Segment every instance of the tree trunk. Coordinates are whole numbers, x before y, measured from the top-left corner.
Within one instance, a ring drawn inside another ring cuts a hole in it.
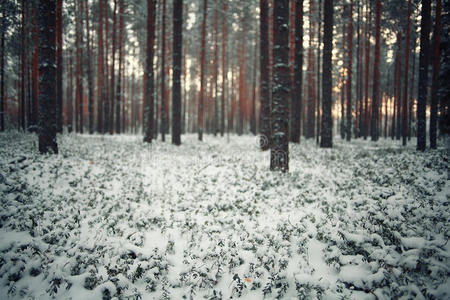
[[[408,88],[409,66],[410,44],[410,27],[411,19],[410,21],[411,9],[411,0],[408,1],[407,26],[405,46],[405,78],[403,98],[402,105],[402,143],[405,147],[407,143],[407,133],[408,103]]]
[[[207,0],[203,0],[203,18],[202,22],[201,45],[201,63],[200,86],[200,96],[198,106],[198,140],[201,141],[203,140],[203,120],[204,114],[203,107],[205,88],[205,59],[206,53],[205,55],[206,47],[206,30],[207,8]]]
[[[82,41],[82,11],[80,2],[78,2],[78,8],[76,11],[76,115],[75,122],[76,122],[75,126],[76,132],[83,133],[83,93],[82,76],[83,72],[82,65],[82,59],[83,57],[81,45]]]
[[[324,5],[324,47],[323,54],[322,77],[322,119],[320,148],[332,148],[332,113],[331,115],[332,107],[332,42],[333,20],[333,0],[325,0]]]
[[[346,128],[346,140],[349,141],[351,140],[352,126],[352,72],[353,50],[353,0],[350,0],[349,22],[348,35],[348,59],[347,76],[348,74],[347,83],[347,92],[346,115],[347,121]]]
[[[268,150],[270,146],[271,130],[271,93],[270,89],[269,66],[270,65],[269,58],[269,35],[268,0],[260,0],[260,72],[260,102],[261,106],[260,115],[260,138],[259,145],[262,151]]]
[[[277,171],[287,172],[289,169],[289,88],[290,84],[289,75],[289,27],[285,25],[289,23],[289,0],[277,0],[274,4],[274,35],[273,56],[274,60],[273,75],[273,82],[274,84],[273,93],[272,127],[273,131],[272,138],[270,170]]]
[[[0,53],[0,95],[1,99],[0,108],[0,131],[5,131],[5,105],[6,101],[5,94],[5,42],[6,20],[6,1],[2,0],[2,22],[0,30],[1,30],[0,45],[1,48]]]
[[[153,134],[154,116],[153,104],[154,102],[154,75],[153,62],[154,50],[155,28],[155,4],[154,0],[147,0],[147,40],[145,76],[144,78],[145,84],[144,111],[143,121],[144,125],[143,132],[144,130],[144,142],[151,143]]]
[[[39,36],[38,19],[36,9],[36,2],[32,3],[33,11],[33,44],[32,67],[32,104],[30,108],[31,113],[30,124],[30,131],[36,131],[36,128],[38,120],[38,108],[39,104],[38,100],[39,92],[39,82],[38,59]]]
[[[67,96],[67,128],[69,133],[73,132],[73,55],[72,50],[69,50],[69,55],[68,53],[69,59],[68,77]]]
[[[25,88],[26,73],[25,72],[26,65],[25,50],[26,46],[25,31],[25,12],[26,8],[25,4],[25,0],[22,0],[21,5],[21,48],[20,52],[21,58],[21,74],[20,91],[21,89],[20,98],[20,121],[21,127],[24,131],[26,129],[25,120],[25,109],[26,105]]]
[[[436,9],[436,13],[434,30],[433,61],[432,85],[431,96],[430,122],[430,149],[437,149],[437,108],[439,101],[440,96],[438,92],[439,84],[440,53],[439,49],[440,45],[440,25],[441,13],[442,7],[441,0],[437,0]]]
[[[321,99],[320,94],[321,90],[320,89],[320,61],[321,55],[320,51],[321,39],[321,33],[322,11],[322,0],[319,0],[318,12],[319,12],[318,32],[317,49],[317,74],[316,72],[317,80],[316,105],[316,144],[319,145],[320,127],[321,114],[320,109]]]
[[[104,61],[103,28],[103,1],[99,1],[99,14],[98,37],[98,52],[97,75],[97,133],[103,133],[103,112],[104,94],[103,77],[105,76],[104,71]]]
[[[315,94],[315,65],[313,49],[314,32],[314,28],[315,22],[311,17],[310,24],[309,38],[308,61],[308,94],[307,117],[307,123],[305,136],[307,139],[315,137],[315,103],[316,99]],[[310,8],[310,15],[313,16],[314,12],[314,1],[310,0],[309,4]]]
[[[181,132],[181,79],[182,57],[182,27],[183,21],[182,17],[183,11],[183,0],[175,0],[173,7],[173,70],[172,99],[172,143],[176,145],[181,145],[181,140],[180,136]]]
[[[57,130],[56,107],[57,106],[55,85],[56,75],[56,38],[55,34],[56,30],[56,0],[39,0],[38,18],[39,38],[39,71],[41,79],[39,83],[39,137],[39,149],[40,153],[58,153],[58,147],[56,137]]]
[[[113,19],[112,42],[112,58],[110,76],[111,76],[110,87],[110,93],[108,101],[108,107],[109,113],[106,121],[107,125],[105,125],[106,129],[109,129],[109,133],[112,134],[114,133],[114,119],[115,105],[114,101],[116,98],[114,89],[116,88],[115,83],[115,57],[117,45],[117,34],[116,30],[117,26],[117,0],[114,0]]]
[[[226,82],[227,78],[226,59],[226,55],[227,47],[226,49],[227,41],[227,27],[226,20],[227,6],[226,1],[223,2],[222,25],[222,86],[221,109],[221,134],[222,138],[224,136],[225,126],[225,102]]]
[[[91,57],[92,55],[90,39],[89,13],[89,2],[86,2],[85,7],[86,26],[87,52],[87,67],[88,89],[88,118],[89,134],[94,134],[94,90],[93,85],[92,66]]]
[[[371,137],[372,141],[378,141],[379,137],[379,133],[378,122],[379,113],[380,81],[379,60],[380,62],[380,38],[381,4],[381,0],[376,0],[376,18],[375,49],[375,57],[373,74],[373,91],[372,106],[371,129]]]
[[[303,93],[302,89],[303,65],[303,0],[295,0],[295,21],[296,19],[295,28],[295,53],[294,76],[294,82],[293,86],[295,90],[291,92],[291,122],[290,141],[295,143],[299,143],[301,134],[300,135],[302,109]],[[261,93],[262,91],[262,85],[261,87]]]
[[[115,103],[116,107],[115,112],[116,112],[115,125],[115,130],[117,134],[121,134],[121,123],[122,119],[121,112],[121,106],[123,106],[122,99],[122,81],[123,59],[123,45],[124,23],[124,0],[119,0],[119,46],[118,44],[119,66],[117,80],[117,88],[116,99]]]
[[[166,102],[165,96],[166,92],[165,79],[166,81],[166,70],[165,72],[166,65],[165,61],[166,53],[166,0],[162,0],[162,12],[161,16],[162,20],[161,35],[161,89],[161,133],[162,141],[165,142],[166,125],[167,121]]]
[[[56,30],[57,50],[56,54],[57,60],[56,85],[57,112],[56,114],[57,118],[57,129],[59,133],[63,133],[63,122],[62,118],[63,112],[63,59],[62,54],[63,48],[62,29],[62,10],[63,0],[57,0],[56,17]]]
[[[431,17],[431,7],[430,0],[422,0],[421,23],[420,46],[419,73],[418,93],[417,116],[417,150],[421,151],[425,151],[426,145],[426,112],[428,80],[428,73],[430,44],[429,40]]]
[[[365,89],[364,104],[364,118],[363,133],[364,139],[367,139],[369,132],[369,80],[370,58],[370,42],[371,24],[372,12],[368,1],[366,5],[368,12],[366,12],[366,16],[368,19],[366,26],[366,43],[365,66],[365,86],[364,91]]]

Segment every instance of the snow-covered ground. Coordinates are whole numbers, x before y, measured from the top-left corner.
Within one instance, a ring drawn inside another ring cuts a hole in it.
[[[198,142],[195,135],[183,136],[183,145],[179,147],[157,141],[150,145],[143,144],[140,136],[112,136],[65,135],[59,137],[60,155],[44,156],[37,154],[37,136],[9,132],[0,136],[0,299],[227,299],[231,298],[254,299],[368,299],[413,298],[450,299],[450,262],[449,223],[450,213],[449,152],[443,149],[418,154],[412,144],[406,148],[393,141],[354,141],[347,143],[336,138],[334,149],[319,149],[312,140],[290,147],[290,173],[284,174],[269,172],[269,153],[258,151],[254,137],[232,137],[228,144],[225,138],[205,136],[205,143]]]

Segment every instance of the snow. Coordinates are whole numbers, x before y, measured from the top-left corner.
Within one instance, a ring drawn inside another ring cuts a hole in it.
[[[223,299],[231,297],[245,299],[315,299],[373,299],[450,298],[450,246],[448,242],[450,185],[448,174],[448,150],[442,148],[424,153],[416,152],[413,143],[405,148],[390,140],[375,142],[357,140],[347,143],[337,138],[333,149],[318,149],[313,140],[290,146],[290,172],[285,174],[269,172],[270,153],[258,150],[258,138],[232,136],[229,143],[224,139],[205,136],[205,142],[198,142],[195,135],[183,136],[183,144],[179,147],[157,141],[148,146],[140,136],[63,135],[58,137],[60,154],[56,155],[38,155],[36,135],[7,132],[0,135],[0,299],[81,299]]]

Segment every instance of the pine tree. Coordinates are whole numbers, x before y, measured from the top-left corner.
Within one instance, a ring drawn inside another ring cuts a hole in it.
[[[431,98],[430,121],[430,149],[437,149],[437,113],[439,100],[438,87],[439,83],[438,83],[440,64],[440,30],[441,32],[440,24],[442,5],[441,0],[437,0],[436,7],[436,11],[434,31],[433,38],[434,43],[433,48],[433,64],[432,83]]]
[[[181,145],[181,140],[180,136],[181,132],[181,67],[182,60],[182,27],[183,21],[182,17],[183,11],[183,0],[175,0],[173,7],[173,65],[172,104],[172,143],[176,145]]]
[[[260,87],[260,102],[261,106],[260,115],[260,146],[262,150],[268,150],[270,146],[271,126],[271,121],[270,117],[271,111],[271,100],[269,72],[269,35],[268,0],[260,0]]]
[[[144,114],[143,119],[144,129],[143,127],[144,135],[144,142],[151,143],[153,134],[154,116],[153,106],[154,102],[154,71],[153,64],[154,50],[155,28],[155,4],[154,0],[147,0],[147,36],[146,59],[146,64],[144,78],[145,84],[144,91],[145,89],[144,106]]]
[[[287,26],[289,19],[289,0],[278,0],[274,2],[274,34],[273,57],[274,61],[273,72],[273,90],[272,111],[271,115],[272,123],[272,139],[270,169],[274,171],[288,172],[289,168],[289,88],[290,84],[289,71],[289,26]]]
[[[303,94],[302,89],[303,83],[302,79],[303,75],[303,0],[295,0],[295,53],[294,76],[294,80],[293,87],[295,90],[291,92],[291,120],[290,141],[296,143],[300,143],[300,133],[302,109]]]
[[[205,75],[205,67],[206,61],[205,63],[206,49],[206,30],[207,8],[207,0],[203,0],[203,17],[202,22],[201,45],[201,57],[200,66],[201,70],[200,79],[200,96],[198,106],[198,140],[201,141],[203,140],[203,130],[204,108],[204,96],[206,88]]]
[[[322,91],[322,117],[321,136],[320,147],[325,148],[332,148],[332,116],[331,112],[332,108],[332,42],[333,20],[333,0],[325,0],[324,5],[324,44],[323,57],[322,74],[323,78]]]
[[[56,137],[57,130],[56,109],[57,105],[55,84],[56,74],[56,0],[39,0],[37,24],[39,31],[39,54],[38,58],[39,66],[39,71],[41,78],[39,82],[39,149],[40,153],[58,153],[58,147]]]
[[[425,151],[426,145],[426,111],[427,97],[429,54],[429,40],[431,17],[431,9],[430,0],[422,0],[421,23],[420,46],[419,73],[418,92],[417,115],[417,150],[421,151]]]
[[[380,81],[380,72],[379,68],[380,54],[380,42],[381,4],[381,0],[376,0],[376,16],[375,48],[375,57],[373,75],[373,90],[372,105],[371,128],[371,137],[372,141],[378,141],[379,137],[379,125],[378,127],[379,117]]]

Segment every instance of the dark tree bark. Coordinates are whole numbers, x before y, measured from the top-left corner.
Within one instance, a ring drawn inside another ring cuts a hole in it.
[[[378,141],[379,137],[379,130],[378,126],[379,116],[380,81],[379,60],[380,62],[380,32],[381,10],[381,0],[376,0],[376,19],[375,48],[375,57],[373,74],[373,90],[372,105],[371,128],[371,141]]]
[[[117,80],[117,90],[115,103],[116,107],[115,110],[116,114],[115,121],[115,132],[120,135],[121,132],[121,120],[122,122],[121,108],[124,104],[122,102],[122,81],[123,59],[123,45],[124,23],[124,0],[119,0],[119,43],[118,48],[119,64]]]
[[[405,46],[405,72],[404,81],[405,79],[404,88],[402,106],[402,143],[405,147],[407,143],[407,129],[408,107],[408,88],[409,66],[410,44],[410,26],[411,22],[410,18],[411,12],[411,0],[408,1],[407,25],[406,37]]]
[[[68,75],[67,96],[67,129],[70,134],[73,130],[73,55],[72,50],[69,50],[69,55],[68,53],[69,59]]]
[[[317,73],[316,71],[317,80],[316,85],[317,83],[316,102],[316,131],[317,129],[316,136],[316,144],[319,145],[320,137],[319,139],[320,133],[321,121],[321,114],[320,107],[321,101],[320,92],[321,92],[320,88],[321,84],[320,75],[320,70],[321,52],[320,48],[321,40],[321,33],[322,11],[322,0],[319,0],[318,7],[319,16],[317,42]]]
[[[147,35],[146,64],[144,77],[145,85],[144,110],[144,114],[143,119],[144,126],[143,130],[145,134],[144,135],[144,142],[151,143],[153,134],[154,116],[153,106],[154,102],[154,73],[153,64],[154,50],[155,28],[155,4],[154,0],[147,0]]]
[[[214,84],[214,113],[213,128],[213,132],[214,136],[216,136],[218,131],[218,117],[219,119],[218,112],[218,70],[219,66],[218,59],[218,34],[219,36],[218,27],[218,23],[219,19],[218,12],[218,0],[215,0],[215,6],[214,29],[214,65],[213,63],[214,71],[214,76],[213,80]]]
[[[110,83],[110,93],[108,101],[108,111],[109,111],[106,122],[105,128],[108,129],[110,134],[114,134],[114,126],[115,104],[115,87],[116,89],[115,82],[115,58],[117,45],[117,34],[116,30],[117,26],[117,1],[119,0],[114,0],[113,19],[112,42],[112,51],[111,60],[112,58],[110,74],[111,78]]]
[[[324,5],[324,47],[323,54],[322,77],[322,117],[321,136],[320,147],[325,148],[332,148],[332,116],[331,112],[332,108],[332,44],[333,18],[333,0],[325,0]]]
[[[29,131],[36,131],[36,128],[38,120],[38,109],[39,81],[38,58],[39,37],[38,20],[38,15],[35,1],[32,5],[33,29],[32,28],[33,43],[32,66],[31,74],[32,78],[32,87],[31,92],[32,102],[30,106],[30,110]]]
[[[257,131],[256,130],[256,82],[257,72],[256,74],[257,66],[257,39],[256,39],[254,48],[254,52],[253,59],[254,59],[253,64],[252,84],[252,88],[251,92],[252,92],[250,109],[251,107],[250,116],[250,130],[252,134],[256,135]]]
[[[366,45],[365,64],[365,85],[364,89],[365,93],[364,100],[364,115],[363,136],[366,140],[369,133],[369,100],[368,102],[369,96],[369,80],[370,58],[370,39],[372,12],[368,1],[366,4],[367,9],[366,16],[368,18],[366,26],[366,37],[365,41]]]
[[[2,0],[2,22],[0,30],[1,30],[0,45],[0,95],[1,99],[0,108],[0,131],[5,131],[5,105],[6,101],[5,94],[5,43],[6,19],[6,1]]]
[[[302,89],[303,83],[302,79],[303,75],[303,0],[295,0],[295,18],[296,22],[295,27],[295,53],[294,76],[294,85],[295,90],[291,92],[291,120],[290,141],[295,143],[299,143],[301,134],[300,135],[302,109],[303,93]]]
[[[421,23],[420,46],[419,71],[418,93],[417,116],[417,150],[421,151],[425,151],[426,145],[426,113],[428,77],[428,73],[430,44],[429,40],[431,17],[431,7],[430,0],[422,0]]]
[[[348,35],[348,55],[347,76],[348,74],[347,81],[347,92],[346,115],[346,140],[349,141],[351,140],[352,126],[352,102],[353,104],[352,97],[352,72],[353,50],[353,0],[350,0],[349,22]]]
[[[103,77],[105,76],[104,69],[104,58],[103,29],[103,6],[104,2],[99,0],[99,14],[98,37],[98,52],[97,75],[97,132],[101,133],[105,132],[103,130],[104,94]]]
[[[289,88],[290,84],[289,75],[289,26],[285,26],[289,21],[289,0],[278,0],[274,2],[274,35],[273,56],[274,60],[273,73],[273,98],[271,118],[273,131],[272,136],[270,170],[277,171],[287,172],[289,169]]]
[[[57,104],[56,97],[55,83],[56,75],[56,0],[39,0],[38,18],[39,38],[39,71],[41,79],[39,83],[39,137],[39,149],[40,153],[58,153],[58,147],[56,137],[57,130],[56,109]]]
[[[206,30],[207,8],[207,0],[203,0],[203,18],[202,23],[201,46],[201,60],[200,89],[200,96],[198,106],[198,140],[201,141],[203,140],[203,129],[204,107],[203,107],[205,88],[206,90],[205,73],[205,59],[206,53],[205,55],[206,49]]]
[[[226,1],[223,2],[222,25],[222,84],[221,107],[221,123],[220,128],[222,138],[224,136],[225,126],[225,100],[226,90],[227,70],[226,66],[227,36],[227,25],[226,20],[227,6]]]
[[[316,99],[315,72],[315,64],[313,47],[314,33],[315,20],[311,18],[309,26],[309,37],[308,60],[308,71],[307,75],[308,91],[307,116],[306,121],[306,129],[305,136],[307,139],[315,137],[315,113],[316,107],[315,103]],[[314,14],[314,1],[310,0],[309,3],[310,15],[313,16]]]
[[[165,71],[166,65],[165,61],[166,53],[166,0],[162,0],[162,12],[161,16],[162,20],[161,33],[161,87],[161,136],[163,143],[165,140],[166,126],[167,120],[166,103],[165,99],[166,89],[166,81],[165,83],[166,77],[166,73]]]
[[[271,94],[270,90],[269,65],[270,65],[269,58],[269,35],[268,0],[260,0],[260,86],[261,84],[260,93],[260,103],[261,107],[260,114],[260,147],[262,151],[268,150],[270,146],[271,130],[271,121],[270,117],[271,111]]]
[[[440,32],[441,28],[440,24],[441,14],[442,7],[441,0],[437,0],[436,9],[436,13],[434,30],[433,37],[434,35],[433,54],[433,64],[432,83],[431,98],[430,121],[430,149],[437,149],[437,114],[439,99],[438,89],[439,87],[439,80],[440,58]]]
[[[87,51],[88,54],[86,58],[87,60],[87,68],[88,90],[88,119],[89,125],[88,123],[89,134],[94,134],[94,90],[93,83],[92,64],[91,57],[92,55],[90,39],[89,13],[89,5],[87,1],[85,4],[86,29]]]
[[[356,134],[358,138],[362,136],[363,120],[363,110],[362,87],[362,63],[363,51],[361,35],[361,5],[360,0],[357,0],[358,21],[357,22],[357,80],[357,101],[356,110],[358,113],[357,123],[358,123]]]
[[[63,87],[63,60],[62,53],[63,49],[62,28],[62,10],[63,0],[57,0],[56,17],[56,29],[57,51],[56,55],[57,57],[57,61],[56,84],[56,88],[57,110],[57,128],[59,133],[63,132]]]
[[[83,53],[81,44],[83,43],[82,32],[82,2],[78,2],[78,8],[76,14],[76,127],[75,125],[76,132],[83,133],[83,80],[82,82],[83,66],[82,62],[83,60]]]
[[[172,99],[172,143],[176,145],[181,145],[181,140],[180,136],[181,132],[181,79],[182,57],[182,27],[183,21],[182,17],[183,11],[183,0],[175,0],[173,7],[173,70]]]
[[[25,50],[26,46],[25,31],[25,19],[26,11],[25,0],[22,0],[21,5],[21,51],[20,49],[21,55],[21,74],[20,91],[21,89],[20,98],[20,121],[21,127],[24,131],[26,129],[25,118],[25,111],[26,103],[25,90],[26,74],[25,69],[26,63]]]

